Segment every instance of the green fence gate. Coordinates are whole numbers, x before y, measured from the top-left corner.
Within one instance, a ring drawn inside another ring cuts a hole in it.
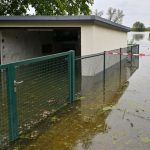
[[[36,124],[68,103],[74,102],[74,88],[75,90],[74,84],[75,80],[74,73],[74,65],[75,67],[74,60],[75,60],[74,51],[67,52],[46,56],[41,57],[13,63],[0,66],[1,71],[0,82],[0,143],[0,147],[5,145],[10,141],[17,139],[19,134],[23,133],[31,128]]]

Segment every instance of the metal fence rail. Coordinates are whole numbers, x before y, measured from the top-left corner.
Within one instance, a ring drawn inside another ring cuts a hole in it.
[[[55,112],[62,107],[67,103],[71,103],[74,99],[74,51],[70,51],[68,52],[62,53],[23,61],[9,64],[0,66],[1,70],[1,78],[0,91],[1,89],[0,98],[0,147],[6,145],[9,141],[13,141],[18,138],[18,135],[25,132],[33,127],[38,123],[49,115]]]

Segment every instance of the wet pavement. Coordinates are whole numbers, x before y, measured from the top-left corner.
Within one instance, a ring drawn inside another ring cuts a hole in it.
[[[54,116],[49,118],[44,122],[42,123],[31,132],[29,134],[23,135],[19,141],[15,145],[12,149],[17,150],[19,149],[24,150],[149,150],[150,148],[150,90],[150,56],[140,57],[139,64],[139,68],[132,74],[130,67],[125,67],[122,75],[114,69],[112,67],[111,73],[111,77],[108,75],[105,82],[95,82],[91,89],[90,89],[79,97],[77,102],[71,106],[67,106],[63,111],[59,112]],[[150,42],[146,34],[144,38],[137,41],[140,45],[140,52],[143,53],[150,54]],[[129,35],[131,39],[132,35]],[[132,76],[129,78],[130,74]]]

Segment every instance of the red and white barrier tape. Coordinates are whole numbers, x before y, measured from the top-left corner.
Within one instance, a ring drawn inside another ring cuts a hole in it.
[[[111,52],[107,51],[109,52],[106,52],[106,54],[115,55],[121,55],[119,54],[126,56],[150,56],[150,54],[146,54],[142,53],[136,54],[127,53],[123,53]]]

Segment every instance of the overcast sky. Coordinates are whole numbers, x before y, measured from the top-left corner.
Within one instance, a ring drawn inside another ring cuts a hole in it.
[[[95,0],[94,4],[92,8],[92,10],[99,9],[97,10],[102,10],[106,13],[109,7],[117,8],[123,10],[125,16],[123,20],[123,24],[131,27],[134,22],[136,21],[140,21],[144,23],[146,27],[150,27],[150,0]]]

